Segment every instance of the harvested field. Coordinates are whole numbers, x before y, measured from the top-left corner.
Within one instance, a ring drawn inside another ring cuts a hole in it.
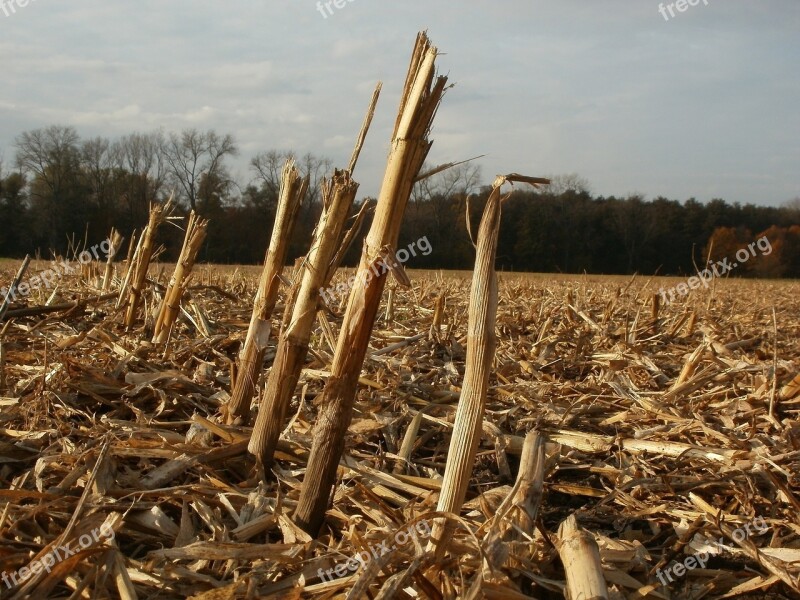
[[[800,282],[720,280],[654,312],[653,294],[681,280],[586,276],[500,275],[496,354],[491,370],[481,440],[467,495],[444,557],[434,562],[426,536],[432,527],[465,366],[469,273],[409,272],[412,288],[395,287],[384,295],[362,373],[333,499],[320,534],[313,538],[291,520],[305,473],[320,396],[330,370],[342,313],[320,312],[305,365],[273,463],[263,482],[247,446],[252,427],[227,424],[221,409],[230,397],[232,368],[247,332],[260,269],[196,266],[168,345],[152,345],[152,327],[173,267],[153,268],[142,300],[148,317],[127,332],[114,297],[40,314],[19,309],[45,305],[50,292],[13,303],[0,329],[0,550],[1,598],[563,598],[567,578],[578,576],[596,543],[609,598],[797,598],[800,569]],[[50,304],[68,304],[101,296],[101,267],[63,277]],[[56,551],[59,559],[8,589],[12,577]],[[283,285],[272,318],[274,332],[283,316],[288,288]],[[4,261],[0,281],[11,281],[19,264]],[[267,348],[265,370],[274,361],[275,336]],[[125,272],[117,270],[113,290]],[[33,263],[31,274],[47,266]]]

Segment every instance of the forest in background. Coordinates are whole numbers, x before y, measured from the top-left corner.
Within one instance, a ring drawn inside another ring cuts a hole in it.
[[[56,125],[23,133],[16,138],[12,159],[0,164],[0,257],[16,258],[29,254],[46,259],[67,253],[69,247],[91,246],[106,238],[114,226],[128,239],[146,223],[150,203],[164,201],[173,191],[185,214],[193,209],[210,220],[208,237],[198,260],[221,264],[260,264],[263,260],[274,218],[282,166],[292,152],[272,150],[259,153],[249,161],[253,179],[243,184],[232,179],[227,161],[240,153],[233,136],[189,129],[176,133],[133,133],[114,140],[101,137],[83,139],[74,128]],[[683,275],[694,272],[709,260],[721,260],[766,235],[773,251],[747,262],[735,275],[800,278],[800,197],[780,207],[730,204],[719,198],[704,204],[693,199],[682,202],[661,197],[646,201],[640,193],[622,197],[592,196],[588,183],[577,175],[554,176],[552,185],[535,190],[519,189],[505,202],[497,256],[497,269],[532,272]],[[412,258],[407,268],[472,269],[475,253],[465,224],[468,205],[474,232],[490,187],[482,185],[480,168],[465,163],[421,181],[415,187],[405,216],[399,247],[427,236],[433,252]],[[305,254],[320,211],[320,182],[334,168],[330,160],[310,153],[295,157],[299,168],[311,178],[309,192],[303,203],[290,246],[290,260]],[[159,235],[164,251],[159,260],[176,260],[183,237],[175,228],[163,227]],[[356,264],[361,243],[355,243],[345,264]]]

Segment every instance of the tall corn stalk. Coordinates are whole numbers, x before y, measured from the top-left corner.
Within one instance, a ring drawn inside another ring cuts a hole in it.
[[[294,518],[296,524],[314,536],[322,524],[344,445],[344,437],[351,421],[358,380],[385,284],[388,269],[403,272],[394,255],[402,218],[415,180],[432,144],[427,138],[435,113],[445,89],[447,77],[435,77],[435,62],[437,51],[424,33],[420,33],[416,42],[394,130],[388,163],[373,222],[365,242],[360,264],[349,298],[329,378],[323,392],[320,412],[314,428],[312,449]]]
[[[358,186],[347,171],[342,172],[336,171],[332,180],[323,183],[323,197],[325,206],[316,230],[312,246],[300,271],[299,286],[291,316],[280,333],[275,360],[270,370],[266,388],[248,449],[266,468],[271,463],[288,407],[308,351],[308,346],[316,316],[320,288],[324,283],[330,261],[340,242],[342,228],[354,200]]]
[[[154,329],[153,343],[161,344],[166,343],[179,313],[181,299],[183,295],[197,256],[207,233],[208,220],[199,218],[193,210],[188,217],[186,232],[181,252],[172,277],[160,306]]]
[[[279,338],[275,360],[269,374],[264,399],[260,407],[252,437],[248,449],[266,469],[271,463],[285,419],[287,409],[300,375],[307,353],[319,302],[320,290],[327,284],[338,265],[336,261],[337,249],[350,244],[347,239],[342,240],[342,233],[359,185],[351,177],[367,132],[372,120],[381,88],[379,83],[374,94],[348,170],[335,172],[332,180],[323,182],[323,211],[316,227],[311,247],[295,277],[295,282],[291,295],[292,305],[287,303],[286,313],[292,315],[284,323]],[[351,231],[357,226],[362,219],[357,218]]]
[[[461,395],[456,412],[453,431],[438,503],[436,511],[459,514],[463,504],[474,465],[476,452],[481,438],[482,424],[490,373],[496,346],[497,276],[494,268],[502,209],[501,187],[505,182],[523,181],[531,183],[548,183],[546,179],[525,177],[513,174],[495,179],[492,192],[486,204],[479,228],[475,266],[470,295],[466,365]],[[430,543],[439,558],[445,552],[452,530],[452,525],[441,518],[434,522]]]
[[[308,188],[309,177],[302,178],[293,159],[288,159],[284,166],[277,212],[269,246],[265,258],[264,267],[255,299],[250,323],[244,347],[240,354],[240,362],[230,401],[227,408],[227,422],[231,424],[237,422],[248,423],[250,416],[250,405],[258,381],[259,373],[263,361],[270,330],[269,320],[277,300],[280,284],[280,277],[287,255],[290,236],[293,229],[297,213]]]

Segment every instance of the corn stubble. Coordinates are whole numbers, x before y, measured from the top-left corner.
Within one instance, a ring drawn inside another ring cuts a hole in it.
[[[286,260],[291,232],[294,226],[298,210],[306,194],[309,183],[309,176],[302,177],[292,158],[285,163],[282,175],[278,206],[270,242],[266,255],[262,274],[254,301],[250,324],[244,346],[240,354],[240,360],[230,401],[227,407],[227,422],[248,424],[251,410],[250,406],[259,377],[271,329],[269,320],[277,301],[281,281],[280,277]]]
[[[108,240],[110,245],[107,257],[106,265],[102,282],[102,290],[107,291],[110,287],[113,274],[113,262],[122,245],[124,238],[114,227],[112,230]]]
[[[458,514],[463,504],[475,462],[475,456],[481,437],[483,419],[490,374],[496,348],[497,286],[497,275],[494,267],[502,212],[502,187],[505,183],[524,182],[536,185],[550,183],[547,179],[512,174],[497,177],[484,210],[478,233],[476,258],[470,293],[465,375],[455,418],[449,451],[437,507],[437,512]],[[454,526],[444,519],[436,519],[429,546],[439,559],[444,554]],[[434,323],[438,320],[434,313]]]
[[[350,294],[329,378],[322,395],[320,414],[315,424],[311,453],[294,520],[304,530],[315,536],[321,527],[335,480],[337,467],[343,451],[345,434],[351,421],[357,385],[386,280],[388,270],[402,270],[401,266],[388,265],[391,269],[375,268],[386,260],[393,261],[402,218],[415,180],[431,147],[428,135],[435,114],[445,89],[447,78],[434,75],[437,52],[424,33],[418,36],[412,57],[393,134],[390,154],[372,225],[366,239],[354,286]]]
[[[270,371],[265,392],[248,449],[256,458],[265,471],[269,468],[282,430],[289,403],[298,381],[307,354],[320,300],[319,290],[328,284],[343,255],[342,248],[347,248],[364,217],[366,206],[358,214],[350,231],[343,237],[344,226],[349,215],[359,186],[351,177],[374,114],[381,87],[379,83],[373,96],[348,169],[335,172],[332,179],[323,181],[322,188],[323,210],[315,230],[310,249],[305,259],[295,271],[295,283],[289,295],[285,316],[278,343],[275,360]]]
[[[186,232],[183,245],[176,266],[157,314],[153,337],[153,343],[162,344],[166,343],[179,314],[181,300],[184,294],[198,254],[207,234],[208,220],[200,218],[192,210],[187,220]]]
[[[155,248],[155,237],[159,228],[172,214],[176,207],[171,196],[165,204],[153,204],[150,209],[149,220],[140,238],[132,259],[129,263],[129,270],[125,280],[125,284],[119,291],[120,304],[122,304],[126,291],[130,288],[124,322],[126,328],[132,327],[136,320],[150,264]]]

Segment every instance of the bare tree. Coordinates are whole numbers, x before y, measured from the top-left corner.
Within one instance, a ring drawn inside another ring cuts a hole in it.
[[[256,173],[256,178],[269,193],[270,202],[275,202],[278,196],[283,166],[287,160],[294,159],[302,173],[309,176],[310,182],[306,198],[309,206],[319,202],[322,179],[328,175],[332,169],[333,162],[325,157],[318,157],[308,152],[301,158],[297,158],[294,151],[281,151],[271,150],[260,153],[251,160],[250,166]]]
[[[233,137],[229,134],[220,137],[213,129],[203,132],[194,129],[185,129],[180,135],[172,133],[163,148],[171,177],[193,210],[197,210],[197,203],[200,186],[204,178],[209,177],[214,179],[229,178],[223,166],[224,158],[229,155],[234,156],[239,153]]]
[[[22,173],[31,174],[30,198],[35,207],[41,225],[47,233],[49,246],[55,249],[59,243],[60,231],[71,228],[79,218],[76,214],[76,209],[80,206],[75,202],[80,196],[79,182],[80,166],[79,136],[73,127],[54,125],[46,128],[25,132],[16,138],[16,163]]]
[[[440,185],[443,195],[448,198],[457,198],[461,199],[473,194],[478,190],[481,184],[481,166],[469,163],[464,163],[443,171],[440,176]]]
[[[73,127],[54,125],[49,127],[22,133],[14,142],[17,149],[16,160],[17,165],[22,171],[31,173],[38,177],[55,198],[59,196],[68,179],[75,177],[78,171],[79,163],[79,152],[78,148],[79,136]]]
[[[435,174],[417,181],[413,186],[411,199],[419,211],[423,203],[427,203],[431,210],[435,225],[437,230],[442,230],[445,213],[453,203],[463,203],[466,198],[479,190],[481,183],[481,169],[479,165],[468,162],[453,166]],[[423,174],[437,170],[427,163],[421,170]]]
[[[309,187],[307,194],[308,202],[308,206],[312,206],[318,203],[321,197],[321,185],[323,178],[329,176],[333,166],[332,161],[325,157],[318,157],[310,153],[306,153],[302,158],[297,161],[300,169],[303,174],[308,176],[310,180]]]
[[[134,133],[121,138],[116,144],[113,152],[119,166],[134,174],[148,177],[159,188],[163,185],[167,172],[167,163],[164,153],[165,140],[161,130],[148,133]]]
[[[81,145],[80,152],[82,171],[87,182],[96,205],[105,210],[109,208],[113,201],[110,190],[113,180],[113,170],[116,162],[112,150],[112,146],[108,139],[100,137],[84,140]]]
[[[462,199],[477,192],[481,185],[482,174],[480,166],[466,162],[445,169],[433,175],[423,178],[416,182],[412,191],[412,198],[414,202],[436,201],[437,197],[445,200]],[[433,171],[439,170],[427,163],[422,168],[423,174]]]
[[[574,172],[570,174],[563,174],[548,176],[551,182],[550,184],[541,188],[539,193],[545,193],[557,196],[571,191],[579,194],[584,193],[591,194],[591,188],[588,180]]]
[[[281,175],[285,162],[289,159],[294,157],[293,152],[280,152],[275,150],[271,150],[267,152],[261,152],[251,159],[250,164],[251,168],[256,172],[256,180],[261,182],[262,187],[266,189],[270,196],[269,200],[273,205],[277,200],[280,187]]]
[[[157,199],[166,181],[168,165],[164,152],[165,140],[162,132],[158,130],[147,133],[136,132],[123,137],[115,143],[109,151],[110,157],[119,170],[127,173],[127,183],[119,193],[128,210],[132,223],[142,223],[147,218],[150,204]]]

